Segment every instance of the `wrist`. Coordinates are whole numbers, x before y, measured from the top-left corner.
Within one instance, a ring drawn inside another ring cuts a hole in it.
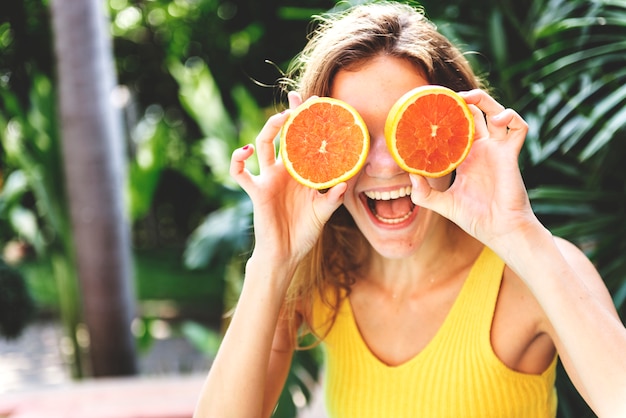
[[[549,294],[564,285],[558,281],[569,274],[571,267],[561,251],[556,239],[548,229],[539,223],[539,226],[523,230],[511,235],[507,244],[498,249],[493,249],[503,260],[508,267],[520,278],[524,281],[534,294]],[[558,280],[546,280],[552,278]]]
[[[292,266],[290,262],[286,261],[282,261],[257,252],[255,251],[247,261],[245,268],[245,282],[256,281],[260,281],[270,286],[275,287],[280,290],[286,292],[295,271],[295,265]]]
[[[550,231],[537,220],[524,226],[513,229],[509,233],[497,240],[489,247],[501,257],[506,264],[513,268],[517,265],[529,262],[535,254],[540,251],[544,251],[546,248],[555,247],[554,237]]]

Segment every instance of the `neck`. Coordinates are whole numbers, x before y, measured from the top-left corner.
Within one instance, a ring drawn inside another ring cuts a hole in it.
[[[482,244],[473,238],[457,229],[453,237],[448,236],[439,240],[438,244],[421,245],[410,257],[395,259],[385,257],[377,253],[373,254],[369,265],[362,279],[379,288],[390,295],[406,295],[430,289],[447,281],[456,278],[460,272],[471,266],[483,248]],[[429,243],[437,241],[430,239]]]

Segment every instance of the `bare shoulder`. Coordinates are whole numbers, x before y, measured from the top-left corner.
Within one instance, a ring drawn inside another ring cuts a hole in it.
[[[617,315],[611,296],[603,280],[595,266],[580,248],[571,242],[562,238],[554,237],[554,242],[564,259],[576,276],[584,285],[592,295],[596,298],[606,307]],[[533,294],[520,277],[507,266],[505,269],[503,279],[503,286],[507,284],[518,294],[530,296]],[[544,316],[543,309],[539,309],[540,316]],[[532,299],[536,299],[533,295]]]
[[[503,278],[496,308],[492,331],[492,342],[494,350],[501,360],[510,367],[519,371],[539,373],[546,368],[553,358],[554,352],[554,330],[537,298],[526,284],[508,265],[503,272]],[[566,262],[585,286],[613,315],[617,314],[610,295],[596,268],[580,248],[568,241],[560,238],[555,238],[555,243]]]

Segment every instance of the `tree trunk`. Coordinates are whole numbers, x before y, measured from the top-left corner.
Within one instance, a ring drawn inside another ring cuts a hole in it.
[[[92,375],[97,377],[135,374],[137,370],[135,344],[129,326],[135,313],[131,269],[130,234],[124,208],[124,166],[121,120],[110,99],[116,82],[113,61],[112,46],[104,0],[51,0],[53,34],[55,39],[63,161],[76,252],[77,268],[81,290],[84,319],[89,332],[89,348]]]

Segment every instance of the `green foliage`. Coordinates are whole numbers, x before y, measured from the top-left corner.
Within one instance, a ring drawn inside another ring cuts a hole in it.
[[[160,249],[136,251],[134,256],[137,296],[141,301],[170,301],[182,309],[186,307],[194,309],[201,308],[205,315],[210,317],[217,325],[222,314],[222,294],[224,290],[222,279],[224,272],[224,267],[218,268],[212,271],[191,271],[183,265],[180,252],[169,250]]]
[[[529,117],[533,121],[542,121],[530,133],[527,147],[532,163],[545,169],[544,174],[552,171],[554,181],[543,180],[543,184],[530,193],[536,210],[546,217],[554,232],[581,245],[598,267],[614,297],[615,305],[624,312],[624,293],[626,289],[626,262],[621,255],[626,249],[626,220],[624,216],[626,209],[626,173],[623,169],[623,157],[626,153],[626,145],[620,139],[626,132],[623,121],[626,116],[626,72],[621,66],[626,49],[623,34],[626,29],[626,3],[617,1],[577,2],[552,1],[538,18],[533,34],[536,47],[526,80],[530,88],[525,96]]]
[[[626,72],[622,67],[626,44],[623,34],[626,29],[626,4],[622,2],[553,1],[550,8],[544,9],[533,30],[535,51],[524,80],[530,88],[527,99],[543,120],[542,126],[535,136],[530,137],[531,158],[537,164],[559,151],[563,154],[571,152],[579,162],[587,161],[616,138],[619,131],[624,132],[623,121],[626,116]],[[538,145],[539,137],[549,139]],[[599,155],[598,159],[604,159],[604,155]]]
[[[229,175],[230,157],[233,150],[248,141],[248,132],[258,132],[264,121],[264,115],[252,98],[240,89],[234,90],[233,99],[246,119],[236,123],[232,121],[210,72],[204,63],[196,61],[187,65],[171,64],[170,67],[180,85],[180,93],[181,101],[193,119],[197,121],[204,136],[198,143],[206,165],[211,169],[211,179],[216,185],[218,192],[213,197],[220,200],[219,208],[209,214],[190,236],[184,255],[186,266],[192,269],[212,268],[229,262],[231,258],[240,256],[249,249],[252,208],[249,199],[234,183]],[[249,169],[254,170],[254,162]]]
[[[242,198],[236,205],[223,207],[211,213],[205,220],[191,235],[184,254],[185,263],[189,268],[198,269],[213,266],[217,263],[221,263],[224,257],[228,258],[245,254],[249,250],[251,243],[251,234],[250,236],[252,208],[249,200]]]
[[[0,109],[4,110],[0,115],[0,143],[4,152],[3,167],[8,174],[7,181],[8,187],[0,190],[0,220],[8,223],[16,235],[34,248],[38,256],[50,259],[59,292],[60,309],[62,320],[68,332],[72,345],[73,355],[72,374],[77,377],[83,374],[80,348],[76,336],[80,313],[80,304],[76,274],[74,268],[72,252],[73,244],[65,195],[56,118],[55,96],[50,78],[35,72],[31,80],[31,88],[27,99],[21,101],[14,92],[0,90]]]
[[[314,390],[319,378],[319,372],[321,361],[321,351],[319,347],[308,349],[295,352],[291,367],[286,380],[284,388],[280,396],[275,410],[273,414],[273,418],[289,418],[296,417],[298,407],[302,407],[309,404],[312,398]]]
[[[11,222],[16,231],[41,253],[47,244],[66,245],[69,241],[69,224],[64,196],[59,145],[57,133],[54,97],[50,80],[41,74],[34,74],[32,81],[32,87],[27,105],[23,106],[12,91],[0,90],[1,107],[5,111],[0,116],[0,143],[4,151],[4,164],[7,168],[7,187],[0,191],[0,215]],[[28,194],[32,194],[36,201],[28,198]]]
[[[215,357],[221,343],[221,335],[217,332],[206,327],[194,321],[185,321],[181,327],[181,332],[192,345],[200,352],[211,358]]]
[[[9,340],[18,337],[32,317],[34,313],[34,303],[28,290],[23,276],[19,271],[6,265],[0,259],[0,334]]]

